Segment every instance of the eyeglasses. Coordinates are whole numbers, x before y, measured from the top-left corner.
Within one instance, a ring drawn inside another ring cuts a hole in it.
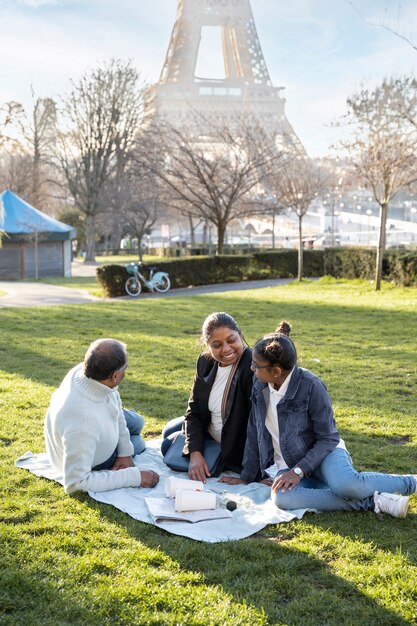
[[[251,366],[251,370],[255,372],[256,371],[260,369],[269,368],[273,366],[269,365],[259,365],[255,363],[252,360]]]

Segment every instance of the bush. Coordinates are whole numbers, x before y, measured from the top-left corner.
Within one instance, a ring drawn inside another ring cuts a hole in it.
[[[409,253],[393,251],[388,251],[384,258],[384,274],[387,279],[388,280],[396,284],[406,286],[417,285],[417,257],[416,253]]]
[[[125,283],[129,275],[125,267],[125,266],[113,264],[115,265],[108,265],[97,268],[96,273],[97,280],[104,292],[105,296],[110,297],[116,297],[126,295],[125,287]]]
[[[275,251],[271,250],[247,255],[182,257],[162,260],[156,264],[159,270],[168,272],[173,288],[272,278],[297,277],[298,254],[296,250]],[[304,250],[304,277],[317,277],[328,275],[336,278],[361,279],[370,279],[374,278],[376,251],[364,248],[331,248],[323,250]],[[389,251],[384,255],[383,270],[383,278],[405,286],[417,284],[417,254]],[[97,269],[97,278],[106,296],[113,297],[126,295],[124,286],[128,275],[125,267],[120,265],[109,265]],[[145,266],[145,276],[149,271]]]
[[[297,276],[297,252],[289,249],[289,251],[258,253],[251,255],[209,256],[174,258],[158,262],[157,266],[159,270],[168,272],[173,287],[183,287],[272,278]],[[113,297],[125,295],[124,285],[128,275],[126,267],[117,265],[109,265],[97,269],[97,278],[106,296]],[[322,275],[323,255],[322,251],[305,251],[305,276],[312,276]],[[145,266],[145,275],[148,270]]]
[[[351,279],[356,278],[369,279],[373,278],[375,270],[376,254],[375,250],[363,248],[329,248],[324,251],[324,274],[333,276],[337,278],[346,278]]]

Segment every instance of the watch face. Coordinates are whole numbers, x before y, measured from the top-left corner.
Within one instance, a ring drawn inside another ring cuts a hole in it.
[[[299,468],[297,467],[293,469],[294,473],[295,473],[300,476],[304,475],[303,474],[303,471]]]

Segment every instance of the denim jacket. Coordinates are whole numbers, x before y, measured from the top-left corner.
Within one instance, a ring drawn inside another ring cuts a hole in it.
[[[340,440],[333,414],[332,404],[325,385],[316,375],[305,369],[295,366],[286,394],[277,405],[281,453],[288,468],[299,467],[308,474],[318,467],[327,454],[335,449]],[[247,438],[243,461],[243,469],[239,477],[246,482],[260,480],[266,475],[264,470],[273,463],[274,454],[272,438],[265,425],[270,393],[268,384],[255,380],[252,392],[252,407],[249,419]]]

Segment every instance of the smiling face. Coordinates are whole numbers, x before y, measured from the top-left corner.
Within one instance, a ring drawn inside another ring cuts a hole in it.
[[[227,366],[235,363],[244,351],[244,344],[241,336],[238,332],[233,330],[228,327],[223,326],[213,330],[208,339],[207,344],[210,352],[214,359],[219,362],[220,366]]]

